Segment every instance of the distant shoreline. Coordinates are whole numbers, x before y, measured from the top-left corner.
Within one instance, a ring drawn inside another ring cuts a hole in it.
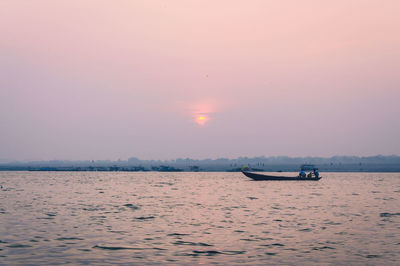
[[[378,155],[376,156],[363,157],[351,156],[334,156],[329,158],[317,157],[289,157],[285,156],[273,157],[241,157],[234,159],[223,158],[215,159],[200,159],[182,158],[170,160],[143,160],[133,157],[126,160],[119,160],[115,161],[105,160],[67,161],[59,160],[23,162],[19,161],[7,162],[4,161],[0,163],[0,171],[80,171],[91,172],[95,171],[108,172],[173,172],[240,172],[243,167],[247,167],[251,170],[257,172],[297,172],[302,164],[312,164],[319,168],[321,172],[400,172],[400,156],[393,155],[389,156]]]
[[[112,170],[45,170],[40,169],[36,170],[20,169],[0,169],[0,172],[106,172],[110,173],[114,172],[127,173],[153,173],[157,172],[162,173],[210,173],[214,172],[219,173],[217,172],[226,173],[240,173],[241,171],[220,170],[220,171],[216,170],[212,170],[190,171],[155,171],[151,170],[145,171],[141,171],[119,170],[118,171]],[[320,172],[331,173],[400,173],[400,170],[384,170],[376,171],[370,170],[372,171],[361,170],[363,171],[357,170],[323,170]],[[254,172],[264,172],[268,173],[269,172],[274,173],[297,172],[299,171],[251,171]]]

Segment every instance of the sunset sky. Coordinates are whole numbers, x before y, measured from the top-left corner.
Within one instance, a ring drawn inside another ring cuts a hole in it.
[[[251,156],[310,156],[400,154],[400,0],[277,1],[192,0],[138,1],[39,1],[0,0],[0,159],[34,160],[63,159],[126,159],[133,156],[143,159],[169,159],[181,157],[204,158]]]

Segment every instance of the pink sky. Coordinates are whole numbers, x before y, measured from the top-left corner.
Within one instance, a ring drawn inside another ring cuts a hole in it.
[[[0,2],[0,79],[0,158],[27,159],[111,159],[132,157],[163,159],[181,157],[205,158],[265,155],[314,156],[400,154],[400,108],[398,102],[400,98],[400,30],[400,1],[126,1],[4,1]],[[203,115],[207,121],[195,123]]]

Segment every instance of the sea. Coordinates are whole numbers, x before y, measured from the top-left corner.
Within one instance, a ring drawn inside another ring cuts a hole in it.
[[[400,173],[321,173],[322,178],[319,182],[293,181],[252,181],[240,173],[214,172],[178,173],[164,172],[0,172],[0,265],[108,265],[112,264],[125,265],[241,265],[400,265]],[[287,175],[296,175],[296,173],[279,173]]]

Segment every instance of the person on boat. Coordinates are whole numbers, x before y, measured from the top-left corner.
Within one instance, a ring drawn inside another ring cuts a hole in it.
[[[317,168],[314,168],[313,171],[314,177],[317,178],[319,177],[319,173]]]
[[[304,170],[301,170],[300,175],[299,173],[299,177],[303,178],[306,177],[306,174]]]

